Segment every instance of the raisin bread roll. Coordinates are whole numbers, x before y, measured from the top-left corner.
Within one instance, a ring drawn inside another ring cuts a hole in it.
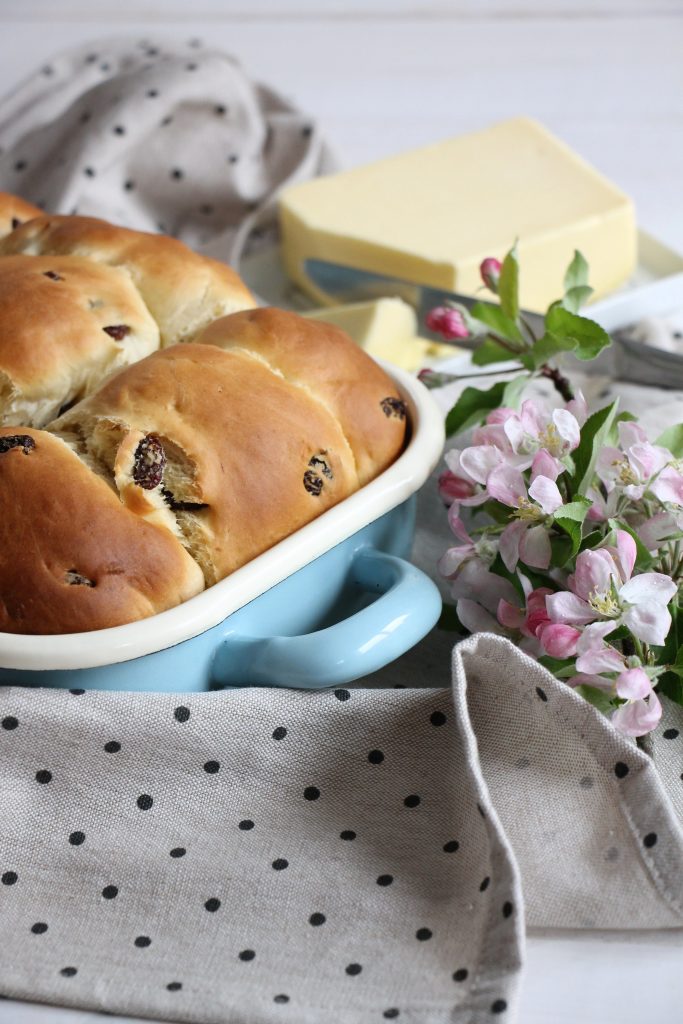
[[[203,587],[203,575],[179,542],[165,529],[142,520],[124,507],[106,481],[91,471],[63,441],[43,431],[0,426],[0,631],[30,634],[50,634],[89,631],[127,623],[168,609],[198,593]]]
[[[4,237],[28,220],[42,216],[43,211],[37,207],[16,196],[0,191],[0,238]]]
[[[42,426],[55,417],[63,406],[93,391],[109,373],[149,354],[159,348],[159,330],[126,271],[73,256],[18,256],[0,257],[0,423]]]
[[[119,227],[98,219],[78,216],[41,215],[17,228],[0,243],[0,254],[73,255],[127,271],[159,328],[162,347],[190,340],[207,324],[217,318],[255,305],[253,297],[235,272],[226,265],[196,253],[175,239]]]
[[[154,354],[110,378],[98,392],[76,406],[51,425],[51,429],[72,440],[86,456],[98,462],[113,478],[123,502],[133,512],[154,524],[164,524],[182,540],[203,569],[207,585],[218,581],[350,494],[359,485],[354,456],[337,418],[313,390],[286,381],[260,354],[241,349],[223,351],[216,347],[197,344],[176,346]]]
[[[339,422],[353,453],[360,486],[366,483],[393,462],[404,442],[406,427],[406,408],[395,386],[387,374],[340,329],[332,325],[273,308],[261,308],[238,313],[211,323],[195,340],[202,345],[215,345],[226,351],[246,351],[263,360],[272,371],[297,387],[315,396]]]

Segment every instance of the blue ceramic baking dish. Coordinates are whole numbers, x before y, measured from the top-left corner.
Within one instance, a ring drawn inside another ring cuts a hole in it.
[[[387,365],[409,408],[411,435],[407,447],[394,464],[369,484],[216,585],[177,607],[144,620],[106,630],[55,636],[31,636],[0,633],[0,684],[133,691],[199,692],[227,686],[272,685],[314,688],[342,684],[376,671],[408,650],[433,627],[441,610],[438,588],[427,576],[407,561],[414,530],[416,493],[440,457],[444,438],[443,417],[425,388],[406,373]]]

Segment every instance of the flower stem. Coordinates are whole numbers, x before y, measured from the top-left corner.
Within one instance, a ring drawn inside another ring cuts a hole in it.
[[[571,401],[575,396],[569,380],[556,368],[552,367],[548,364],[544,364],[540,369],[540,374],[545,377],[551,380],[555,388],[564,400],[567,402]]]

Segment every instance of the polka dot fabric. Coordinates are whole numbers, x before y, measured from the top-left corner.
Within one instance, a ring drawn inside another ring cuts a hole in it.
[[[1,688],[0,762],[3,796],[0,806],[0,995],[171,1020],[229,1024],[273,1024],[277,1022],[352,1024],[393,1019],[421,1024],[492,1019],[494,1003],[512,1006],[520,963],[522,899],[512,858],[494,816],[483,810],[484,795],[469,767],[466,744],[448,690],[344,688],[329,693],[248,689],[198,695],[79,692]]]
[[[211,255],[236,263],[247,241],[269,233],[275,218],[275,197],[283,185],[332,170],[334,165],[314,122],[272,89],[251,81],[234,58],[194,39],[161,41],[132,38],[100,41],[58,54],[10,94],[0,99],[0,189],[23,196],[50,212],[96,216],[140,230],[167,233]]]

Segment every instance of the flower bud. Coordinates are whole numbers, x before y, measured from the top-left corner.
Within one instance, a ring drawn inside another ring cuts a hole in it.
[[[459,477],[450,471],[445,471],[438,477],[438,486],[439,494],[445,504],[450,505],[456,501],[471,497],[474,492],[474,486],[469,482]]]
[[[425,319],[425,324],[428,329],[439,334],[448,341],[467,338],[470,334],[462,314],[459,310],[444,306],[443,305],[430,310]]]
[[[492,257],[488,257],[481,262],[480,267],[480,272],[484,285],[497,295],[500,274],[502,269],[502,263],[497,259]]]

